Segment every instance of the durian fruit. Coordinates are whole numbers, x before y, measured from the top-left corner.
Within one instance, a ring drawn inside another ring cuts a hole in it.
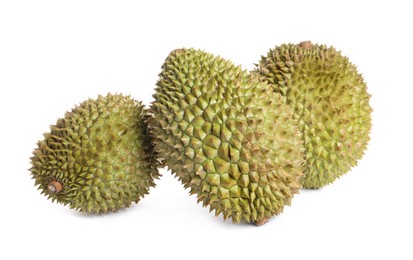
[[[127,207],[133,202],[137,202],[148,192],[149,188],[154,186],[154,179],[158,178],[157,164],[154,156],[151,138],[148,132],[147,121],[147,113],[142,104],[129,97],[118,94],[105,96],[99,96],[96,100],[89,99],[65,114],[64,118],[58,119],[56,124],[50,127],[50,132],[44,134],[44,140],[39,141],[31,159],[32,166],[30,170],[36,184],[49,199],[67,205],[76,210],[89,213],[114,212],[122,208]]]
[[[369,140],[369,134],[371,126],[371,114],[372,110],[369,104],[370,96],[367,92],[366,85],[361,75],[357,71],[356,66],[350,63],[349,59],[333,48],[322,45],[314,45],[310,42],[303,42],[298,45],[292,44],[284,44],[269,51],[266,56],[262,57],[254,73],[261,75],[263,80],[273,85],[275,91],[282,94],[288,103],[294,110],[294,117],[299,120],[299,127],[303,134],[307,162],[304,176],[302,183],[304,188],[319,188],[331,183],[351,169],[363,155]]]
[[[254,222],[259,225],[265,223],[269,217],[281,213],[285,205],[289,205],[293,195],[301,189],[300,180],[303,174],[304,150],[300,133],[292,116],[292,109],[283,102],[280,95],[273,92],[271,87],[227,60],[196,49],[178,49],[171,52],[163,65],[151,108],[154,117],[149,121],[153,129],[155,148],[161,161],[174,173],[186,188],[190,189],[190,194],[196,194],[198,201],[210,207],[210,211],[215,210],[215,215],[223,214],[224,219],[230,218],[234,222]]]

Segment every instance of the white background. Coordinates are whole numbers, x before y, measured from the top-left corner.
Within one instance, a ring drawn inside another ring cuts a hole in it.
[[[413,259],[412,193],[412,132],[412,27],[413,21],[409,1],[248,1],[119,1],[42,1],[2,1],[0,5],[0,175],[0,259],[173,259]],[[197,47],[232,60],[246,69],[252,69],[255,62],[271,48],[282,43],[297,43],[304,40],[335,46],[355,64],[363,75],[372,95],[371,104],[374,109],[371,141],[367,152],[357,167],[332,185],[318,191],[302,191],[282,214],[260,228],[250,225],[236,225],[215,216],[200,205],[169,172],[162,170],[163,177],[156,182],[157,186],[140,203],[118,213],[100,216],[87,216],[46,200],[34,186],[29,173],[29,159],[36,143],[55,121],[76,104],[88,98],[111,92],[125,93],[149,105],[161,65],[171,50],[182,47]]]

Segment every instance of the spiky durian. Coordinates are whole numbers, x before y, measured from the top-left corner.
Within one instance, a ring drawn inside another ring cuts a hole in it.
[[[149,121],[153,128],[155,148],[164,164],[181,180],[185,188],[189,188],[191,194],[196,194],[199,202],[215,211],[216,215],[223,214],[224,219],[231,218],[233,222],[247,221],[260,224],[272,216],[282,212],[284,205],[290,205],[291,198],[300,188],[304,150],[300,134],[292,115],[292,109],[281,100],[281,95],[274,93],[271,87],[227,60],[212,55],[203,51],[192,49],[179,49],[170,53],[162,68],[151,108],[154,117]]]
[[[319,188],[331,183],[351,169],[362,156],[368,143],[371,124],[371,114],[372,110],[369,104],[370,96],[367,92],[365,83],[354,65],[338,51],[333,48],[322,45],[314,45],[309,42],[303,42],[299,45],[285,44],[270,50],[267,55],[262,57],[255,72],[261,75],[265,81],[273,84],[274,90],[284,96],[288,104],[294,108],[294,117],[299,120],[299,127],[303,134],[307,164],[304,177],[301,182],[305,188]]]
[[[147,113],[141,103],[120,94],[100,96],[95,100],[89,99],[65,114],[64,118],[58,119],[56,124],[50,127],[50,132],[44,134],[44,140],[39,141],[31,159],[32,166],[30,170],[35,182],[47,197],[62,204],[67,204],[72,208],[83,212],[94,213],[116,211],[140,200],[154,184],[154,178],[158,178],[157,164],[154,158],[151,140],[148,134],[147,121]]]

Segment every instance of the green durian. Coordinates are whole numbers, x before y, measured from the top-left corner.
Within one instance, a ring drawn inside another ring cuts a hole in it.
[[[291,44],[285,44],[270,50],[267,55],[262,57],[254,73],[258,74],[267,82],[273,85],[275,91],[282,94],[288,103],[294,110],[294,116],[299,122],[299,127],[303,134],[304,145],[306,149],[306,163],[305,175],[302,182],[304,188],[319,188],[331,183],[351,169],[363,155],[369,141],[369,134],[371,127],[371,115],[372,109],[369,104],[370,95],[368,94],[366,84],[354,65],[343,55],[332,47],[328,47],[324,45],[314,45],[310,42],[303,42],[299,45]]]
[[[64,118],[58,119],[56,124],[50,127],[50,132],[44,134],[44,140],[39,141],[31,159],[31,174],[42,193],[51,200],[67,205],[76,210],[90,213],[113,212],[128,206],[133,202],[138,202],[144,195],[148,194],[149,188],[155,186],[154,181],[159,175],[147,124],[148,115],[142,104],[129,97],[118,94],[105,96],[99,96],[96,100],[89,99],[65,114]]]
[[[301,188],[300,179],[303,175],[304,150],[302,139],[296,123],[292,117],[293,110],[282,101],[281,95],[273,91],[272,87],[223,58],[195,49],[178,49],[171,52],[162,67],[151,108],[153,118],[149,121],[153,129],[155,148],[162,163],[169,168],[192,194],[196,194],[199,202],[215,211],[215,215],[223,214],[224,219],[230,218],[234,222],[254,222],[261,225],[270,217],[282,212],[285,205],[289,205],[293,196]]]

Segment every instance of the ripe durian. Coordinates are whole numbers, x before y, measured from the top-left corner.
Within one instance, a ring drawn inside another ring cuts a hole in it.
[[[203,51],[192,49],[178,49],[171,52],[163,65],[151,108],[154,117],[149,121],[153,130],[155,148],[162,163],[170,169],[190,192],[197,195],[198,201],[210,207],[210,211],[215,210],[215,215],[223,214],[224,219],[230,218],[234,222],[254,222],[260,225],[272,216],[282,212],[284,205],[289,205],[293,196],[301,188],[300,179],[303,175],[304,149],[297,124],[292,117],[293,110],[282,101],[281,95],[273,92],[271,86],[226,60]]]
[[[157,164],[153,152],[152,142],[148,133],[147,122],[147,112],[141,103],[121,94],[101,96],[94,100],[89,99],[65,114],[64,118],[58,119],[56,124],[50,127],[50,132],[44,134],[44,140],[39,141],[31,159],[32,166],[30,170],[35,183],[48,198],[63,204],[68,204],[71,208],[87,213],[113,212],[128,206],[133,202],[138,202],[154,184],[154,179],[158,177]]]
[[[273,85],[275,91],[282,94],[294,110],[294,117],[299,120],[299,127],[303,134],[307,162],[304,176],[302,183],[304,188],[319,188],[331,183],[351,169],[362,156],[368,143],[371,126],[371,114],[372,110],[369,104],[370,96],[367,92],[366,85],[356,68],[347,58],[333,48],[322,45],[314,45],[310,42],[303,42],[299,45],[285,44],[270,50],[266,56],[262,56],[255,73],[261,75],[264,80]]]

